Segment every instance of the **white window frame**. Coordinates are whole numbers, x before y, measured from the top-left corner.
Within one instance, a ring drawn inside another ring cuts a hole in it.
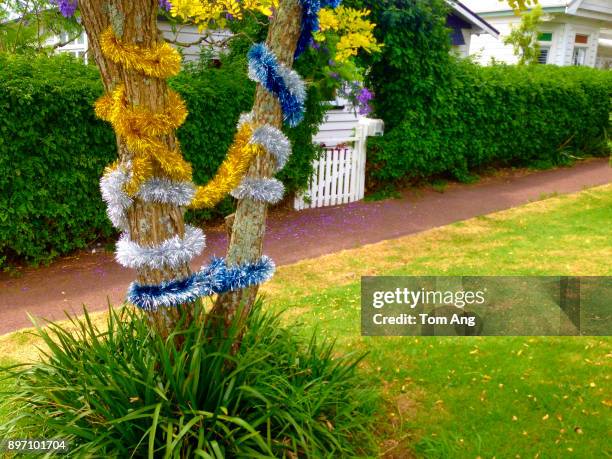
[[[545,34],[551,34],[551,41],[542,41],[538,40],[538,44],[540,49],[540,56],[538,56],[538,64],[546,65],[550,63],[550,59],[553,47],[555,36],[555,32],[551,30],[542,30],[538,31],[538,35]],[[547,50],[546,62],[540,62],[540,58],[543,50]]]
[[[552,47],[549,45],[544,46],[540,45],[540,56],[538,56],[538,64],[540,64],[544,65],[549,64],[551,52]],[[542,56],[543,51],[546,51],[546,60],[545,62],[541,62],[540,60]]]
[[[586,66],[587,57],[589,48],[592,38],[591,34],[578,31],[576,31],[574,35],[572,57],[571,64],[577,66]],[[587,44],[580,43],[576,43],[576,38],[578,35],[587,36]],[[576,60],[581,56],[581,61],[579,62]]]

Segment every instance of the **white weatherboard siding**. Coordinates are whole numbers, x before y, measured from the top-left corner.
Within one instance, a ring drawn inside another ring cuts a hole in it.
[[[347,107],[347,108],[332,109],[326,112],[324,121],[319,128],[318,132],[313,138],[314,143],[323,143],[329,145],[333,145],[342,140],[354,136],[354,131],[362,117],[356,114],[355,111]]]
[[[185,44],[194,43],[198,42],[202,36],[197,27],[192,25],[185,25],[176,27],[174,31],[170,24],[164,21],[159,21],[157,26],[167,40],[174,41]],[[64,46],[57,49],[57,53],[68,53],[87,61],[88,41],[87,35],[83,32],[82,36]],[[177,47],[182,55],[185,62],[191,62],[199,60],[202,49],[210,46],[206,43],[183,47]],[[216,31],[211,33],[210,41],[219,42],[227,38],[230,33],[227,31]],[[66,41],[66,37],[59,37],[55,36],[48,40],[48,45],[54,45],[61,41]],[[215,55],[219,53],[219,48],[213,48],[213,54]]]
[[[594,67],[597,59],[598,43],[600,28],[593,25],[592,21],[581,18],[565,16],[561,18],[555,16],[541,25],[540,32],[552,33],[552,41],[547,43],[541,42],[542,46],[550,47],[549,55],[547,63],[562,66],[572,65],[575,46],[582,46],[575,43],[576,34],[583,34],[589,37],[587,46],[586,59],[584,65]],[[517,26],[520,22],[520,18],[512,16],[510,17],[488,18],[490,23],[500,31],[501,39],[497,40],[487,35],[475,36],[471,38],[470,55],[475,55],[479,63],[486,65],[491,63],[492,58],[498,61],[513,64],[519,60],[514,54],[512,46],[503,44],[503,40],[511,31],[511,26]]]
[[[607,16],[607,20],[612,20],[612,1],[608,0],[575,0],[570,3],[567,12],[569,13],[591,18],[597,20],[601,20],[603,16]]]
[[[465,5],[473,11],[479,14],[493,12],[502,12],[510,14],[508,15],[513,15],[505,1],[493,0],[461,0],[464,5]],[[567,4],[572,2],[568,0],[539,0],[539,4],[544,8],[566,8]],[[605,2],[608,0],[602,0]],[[485,17],[487,21],[489,20]]]
[[[552,33],[552,41],[540,43],[542,47],[550,48],[547,63],[561,66],[574,65],[575,52],[579,54],[581,65],[605,68],[608,64],[608,52],[603,46],[600,50],[600,37],[606,38],[608,32],[612,27],[612,0],[539,0],[544,10],[543,21],[540,32]],[[490,64],[493,59],[510,64],[516,63],[518,59],[514,54],[511,46],[503,44],[503,39],[511,32],[511,27],[519,25],[520,19],[505,4],[495,0],[464,0],[464,4],[483,16],[488,22],[500,31],[501,35],[499,42],[486,36],[476,36],[472,38],[469,55],[475,55],[478,62],[485,65]],[[576,34],[589,36],[587,45],[576,43]]]
[[[463,29],[461,30],[465,43],[464,45],[453,45],[452,47],[456,54],[461,57],[468,57],[470,53],[470,46],[473,35],[474,35],[471,29]],[[490,36],[492,35],[484,34],[480,36],[486,36],[497,40],[497,38]]]
[[[488,22],[500,32],[500,39],[484,34],[472,37],[470,43],[469,55],[474,55],[477,61],[483,65],[487,65],[491,63],[493,58],[497,61],[514,64],[518,61],[517,57],[513,53],[512,47],[504,44],[503,39],[510,33],[512,24],[518,24],[520,20],[515,17],[507,17],[502,18],[487,18]]]
[[[184,25],[178,26],[173,30],[171,25],[167,22],[159,21],[157,26],[167,40],[174,41],[185,44],[192,43],[197,43],[202,37],[202,33],[199,32],[197,26],[191,25]],[[199,60],[202,50],[210,46],[208,43],[202,43],[178,48],[182,55],[185,62],[193,62]],[[209,41],[214,42],[221,42],[229,36],[229,32],[224,30],[210,32],[210,37]],[[213,55],[217,56],[220,50],[219,46],[213,49]]]

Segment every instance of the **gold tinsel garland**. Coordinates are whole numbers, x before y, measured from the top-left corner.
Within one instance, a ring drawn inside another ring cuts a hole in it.
[[[105,56],[113,62],[127,69],[133,70],[151,77],[165,79],[178,74],[180,70],[181,62],[181,57],[179,53],[167,43],[156,44],[149,48],[133,44],[122,43],[114,33],[111,26],[102,33],[100,41],[102,51]]]
[[[126,193],[130,196],[135,195],[143,183],[154,176],[156,164],[169,180],[178,181],[192,181],[192,166],[183,159],[178,142],[175,149],[171,149],[166,146],[163,137],[171,134],[184,123],[187,116],[187,110],[184,102],[178,93],[168,89],[167,105],[163,111],[156,113],[141,107],[130,106],[125,96],[125,87],[119,84],[112,92],[102,97],[96,103],[95,110],[98,117],[111,123],[116,134],[125,141],[128,148],[132,154],[130,180],[126,185]],[[238,185],[246,173],[253,158],[264,151],[262,147],[250,144],[253,127],[245,122],[239,129],[226,158],[219,168],[215,177],[206,185],[197,187],[195,197],[190,207],[199,209],[214,207],[234,188]],[[179,53],[166,43],[155,45],[149,48],[123,43],[116,37],[110,26],[101,36],[101,48],[104,55],[113,62],[127,69],[136,71],[150,77],[167,78],[176,75],[180,70],[181,59]]]
[[[230,147],[227,156],[219,168],[216,176],[206,185],[197,187],[195,196],[190,206],[195,209],[212,208],[217,204],[229,193],[238,186],[246,173],[253,158],[258,154],[263,153],[263,148],[259,145],[249,143],[252,136],[253,130],[250,124],[246,122],[240,126],[233,143]]]

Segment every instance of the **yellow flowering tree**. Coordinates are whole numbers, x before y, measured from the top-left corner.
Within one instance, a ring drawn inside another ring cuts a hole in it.
[[[336,45],[336,51],[335,60],[339,62],[344,62],[353,57],[357,56],[359,51],[364,51],[370,53],[374,53],[381,50],[381,46],[377,41],[373,34],[375,25],[366,19],[370,15],[370,11],[366,9],[359,9],[347,8],[341,5],[335,9],[329,8],[325,8],[320,11],[319,18],[320,24],[319,31],[315,32],[314,37],[315,41],[320,42],[324,42],[329,39],[329,31],[338,37]]]

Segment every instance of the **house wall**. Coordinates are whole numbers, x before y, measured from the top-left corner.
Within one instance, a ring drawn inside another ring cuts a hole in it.
[[[581,2],[577,2],[573,6],[570,1],[570,13],[575,9],[577,14],[596,19],[601,19],[603,15],[608,16],[608,20],[612,20],[612,1],[608,0],[582,0]]]
[[[564,66],[573,64],[573,58],[576,34],[584,34],[589,36],[586,57],[584,65],[592,67],[596,65],[599,35],[601,27],[599,23],[589,19],[561,14],[545,15],[545,21],[540,28],[540,32],[549,32],[553,34],[552,41],[543,45],[550,45],[548,64]],[[493,57],[497,61],[513,64],[518,61],[518,57],[514,55],[512,46],[503,44],[504,38],[509,35],[513,26],[518,26],[521,18],[514,16],[502,16],[500,17],[487,17],[488,22],[500,31],[500,39],[496,41],[493,37],[486,35],[474,36],[471,41],[470,54],[478,56],[477,61],[484,65],[490,64]]]
[[[493,58],[497,61],[513,64],[517,62],[517,58],[513,53],[511,46],[504,45],[503,40],[510,32],[512,26],[519,23],[520,19],[511,15],[510,17],[487,18],[487,21],[501,33],[499,39],[487,34],[476,35],[471,38],[469,54],[477,57],[475,60],[483,65],[489,65]]]
[[[357,114],[348,104],[334,109],[328,110],[322,123],[319,127],[319,131],[313,138],[313,142],[318,143],[333,145],[335,139],[341,139],[353,137],[355,128],[356,128],[363,116]]]
[[[596,65],[597,68],[606,69],[612,69],[612,40],[600,40]]]
[[[600,28],[583,19],[571,17],[565,25],[565,31],[563,53],[558,58],[558,65],[573,65],[573,60],[574,50],[576,46],[575,39],[576,34],[584,34],[589,36],[588,44],[586,47],[587,51],[586,55],[585,66],[595,67],[597,57]]]
[[[470,29],[462,29],[461,31],[465,41],[465,45],[453,45],[452,48],[457,55],[461,57],[468,57],[470,53],[470,48],[473,31]]]
[[[172,26],[168,22],[159,21],[158,24],[159,29],[167,40],[183,43],[196,43],[202,36],[197,27],[193,25],[183,25],[176,28],[176,30],[172,30]],[[183,56],[185,62],[191,62],[199,60],[202,50],[210,46],[207,42],[202,44],[194,45],[187,47],[180,47],[178,48]],[[222,30],[210,32],[210,41],[215,42],[221,42],[229,36],[230,32]],[[222,48],[213,46],[212,51],[214,56],[217,56]]]
[[[76,57],[83,59],[83,61],[87,63],[88,38],[85,32],[83,32],[82,35],[75,40],[62,47],[57,48],[56,53],[67,53],[71,54]],[[67,38],[59,36],[54,36],[47,40],[46,44],[49,46],[53,46],[61,42],[65,42]]]
[[[496,12],[501,11],[508,12],[508,15],[512,16],[513,14],[509,9],[506,2],[501,2],[498,0],[460,0],[464,5],[476,13]],[[556,7],[565,8],[568,3],[570,3],[570,0],[539,0],[539,4],[543,7]],[[488,21],[487,17],[483,18]],[[603,0],[604,2],[609,0]]]

